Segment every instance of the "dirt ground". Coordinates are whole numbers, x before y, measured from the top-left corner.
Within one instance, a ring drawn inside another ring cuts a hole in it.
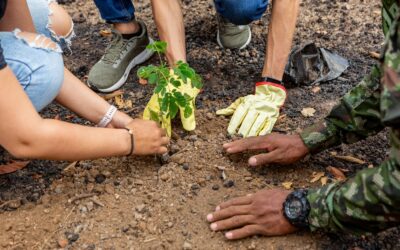
[[[216,45],[216,18],[212,3],[207,0],[187,1],[182,2],[185,19],[189,62],[204,78],[204,91],[198,96],[197,129],[194,133],[188,133],[180,129],[179,122],[175,123],[170,155],[162,160],[154,157],[140,158],[115,158],[80,162],[72,165],[66,162],[32,161],[28,167],[18,172],[0,177],[0,249],[56,249],[65,244],[65,249],[400,249],[399,229],[395,228],[376,235],[354,236],[302,232],[284,237],[258,237],[232,242],[225,241],[222,233],[211,233],[204,217],[221,201],[265,188],[282,187],[282,182],[293,181],[293,187],[319,187],[321,182],[310,183],[313,172],[326,172],[326,167],[331,166],[347,169],[346,176],[351,176],[358,170],[370,165],[377,166],[387,157],[388,143],[384,132],[352,146],[344,145],[323,153],[309,157],[296,165],[288,166],[272,165],[257,169],[247,168],[248,154],[229,156],[223,153],[220,145],[232,139],[225,134],[229,119],[215,116],[215,111],[229,104],[238,97],[249,94],[262,69],[269,13],[265,14],[261,20],[252,23],[253,39],[249,47],[241,51],[223,50]],[[380,0],[320,0],[303,0],[294,45],[300,45],[312,40],[318,45],[332,50],[349,59],[351,66],[340,78],[320,85],[320,91],[316,92],[313,85],[289,88],[289,96],[275,131],[283,133],[296,132],[326,115],[339,98],[356,84],[376,61],[368,54],[372,51],[379,51],[383,40],[380,28]],[[77,1],[63,0],[64,5],[73,17],[77,35],[70,55],[66,55],[66,66],[84,81],[91,66],[100,58],[109,39],[100,35],[100,31],[109,29],[108,25],[99,19],[98,12],[92,1]],[[139,85],[133,69],[128,82],[124,87],[124,100],[131,100],[134,106],[124,111],[138,118],[151,94],[151,87]],[[137,18],[146,22],[153,37],[157,38],[149,0],[135,1]],[[55,104],[43,112],[43,116],[81,123],[87,123]],[[356,164],[336,159],[330,155],[333,151],[341,155],[352,155],[365,161],[365,164]],[[311,106],[317,110],[315,116],[307,118],[301,115],[301,109]],[[0,157],[0,163],[8,161],[10,156],[4,151]],[[222,167],[226,175],[226,180],[221,179]]]

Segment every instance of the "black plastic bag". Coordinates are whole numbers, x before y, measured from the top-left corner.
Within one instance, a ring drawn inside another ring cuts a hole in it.
[[[295,47],[292,51],[285,69],[284,80],[285,83],[290,83],[296,86],[303,85],[312,85],[318,83],[332,80],[340,76],[349,66],[348,60],[324,48],[319,48],[313,43],[305,44],[307,45]]]

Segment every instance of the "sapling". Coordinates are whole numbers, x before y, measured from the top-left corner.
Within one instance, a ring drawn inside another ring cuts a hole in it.
[[[153,51],[157,54],[160,61],[160,66],[150,65],[142,67],[138,70],[138,77],[146,80],[150,84],[155,85],[154,92],[158,97],[159,110],[154,110],[150,109],[150,119],[160,123],[167,119],[174,119],[180,109],[184,110],[183,114],[186,119],[194,113],[192,102],[194,97],[188,94],[183,90],[188,89],[202,89],[202,79],[188,64],[182,61],[178,61],[172,69],[169,67],[164,59],[167,47],[167,43],[162,41],[157,41],[148,45],[147,49]]]

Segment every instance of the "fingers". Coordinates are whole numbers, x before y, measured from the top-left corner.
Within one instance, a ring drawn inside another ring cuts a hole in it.
[[[255,110],[250,109],[245,116],[242,123],[238,133],[244,137],[248,137],[248,135],[252,127],[258,116],[258,112]]]
[[[261,226],[257,225],[247,225],[243,227],[242,228],[230,231],[226,233],[225,232],[225,237],[230,240],[233,240],[245,238],[250,236],[262,234],[262,230]]]
[[[255,219],[255,216],[251,215],[236,215],[238,216],[231,217],[227,219],[215,222],[210,225],[210,228],[214,231],[218,231],[232,229],[240,227],[245,225],[254,223]]]
[[[224,209],[231,206],[236,206],[247,205],[251,204],[252,200],[251,196],[242,196],[244,197],[240,197],[232,199],[222,203],[218,206],[217,205],[216,211],[218,211],[222,209]]]
[[[248,214],[250,208],[249,205],[243,205],[239,206],[231,206],[227,208],[223,209],[207,215],[207,219],[209,222],[213,222],[222,220],[239,215],[243,215]]]
[[[257,137],[251,137],[243,139],[228,143],[224,144],[223,147],[226,151],[228,153],[237,153],[242,152],[248,150],[255,150],[266,149],[269,144],[269,137],[267,136],[261,136]]]
[[[231,134],[235,134],[237,130],[246,116],[249,110],[249,106],[247,105],[239,105],[235,112],[234,113],[228,126],[228,133]]]
[[[280,152],[276,150],[270,152],[265,154],[261,154],[254,156],[251,157],[248,162],[250,166],[254,166],[253,167],[277,162]]]
[[[158,149],[157,154],[162,155],[168,152],[168,151],[167,147],[163,147],[165,146],[161,147]]]

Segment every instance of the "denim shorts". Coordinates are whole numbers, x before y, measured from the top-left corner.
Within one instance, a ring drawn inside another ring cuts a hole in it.
[[[20,31],[18,29],[11,32],[0,32],[0,42],[3,49],[4,58],[33,104],[37,111],[41,110],[55,99],[61,88],[64,78],[64,67],[62,55],[63,48],[69,48],[70,43],[70,39],[73,35],[73,31],[68,37],[58,37],[51,29],[51,22],[48,21],[51,14],[49,7],[51,0],[27,0],[27,1],[36,30],[38,34],[36,42],[28,42],[18,35]],[[57,43],[56,48],[49,48],[40,43],[44,36],[50,38]]]

